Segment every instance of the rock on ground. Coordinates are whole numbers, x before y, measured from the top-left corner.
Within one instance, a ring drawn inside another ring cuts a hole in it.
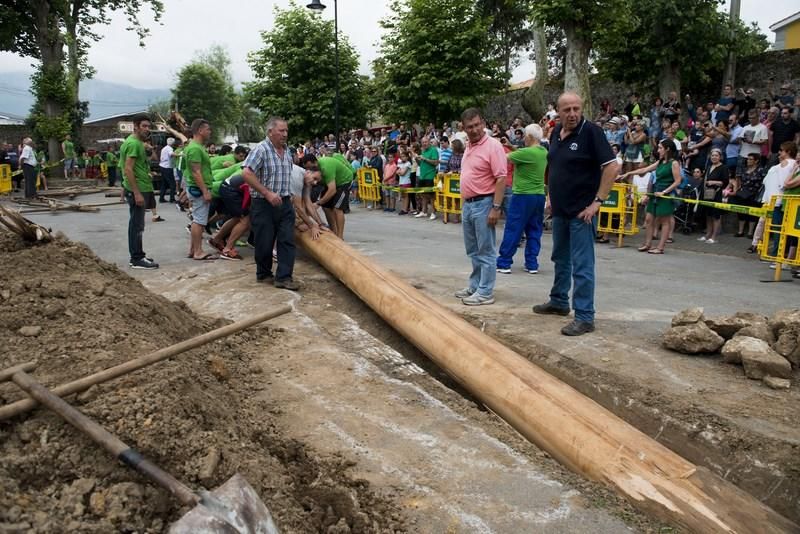
[[[776,352],[790,361],[795,368],[800,367],[800,327],[792,326],[784,329],[772,347]]]
[[[732,338],[738,331],[752,324],[751,322],[740,317],[732,316],[723,316],[721,317],[705,319],[705,324],[712,330],[727,340]]]
[[[769,344],[775,343],[775,337],[772,331],[769,327],[766,322],[761,322],[752,324],[741,329],[734,335],[734,338],[741,336],[745,336],[759,339],[764,341]]]
[[[673,327],[666,331],[663,336],[662,341],[663,346],[669,349],[686,354],[714,353],[722,347],[725,341],[722,337],[713,331],[703,322],[698,322],[694,324]]]
[[[748,378],[760,380],[768,376],[787,379],[791,378],[791,365],[788,360],[781,356],[771,349],[766,351],[745,349],[741,353],[741,358],[745,373]]]
[[[724,363],[738,364],[742,364],[742,351],[749,350],[759,352],[766,352],[771,350],[770,345],[766,342],[760,339],[753,337],[745,336],[737,334],[734,338],[728,340],[722,348],[721,352]]]
[[[772,328],[775,335],[779,336],[785,328],[792,326],[800,327],[800,309],[788,309],[776,311],[769,319],[768,324]]]
[[[773,389],[789,389],[791,385],[791,380],[779,378],[768,376],[763,379],[764,384]]]
[[[704,309],[700,307],[693,307],[680,311],[673,317],[671,325],[674,327],[679,326],[694,324],[701,321],[704,321]]]

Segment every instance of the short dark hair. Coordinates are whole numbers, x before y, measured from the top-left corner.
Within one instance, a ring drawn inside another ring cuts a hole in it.
[[[220,155],[225,155],[229,154],[233,150],[231,146],[227,144],[224,144],[220,149]]]
[[[142,122],[146,121],[151,122],[152,122],[150,116],[146,114],[137,114],[133,119],[133,124],[135,128],[139,128]]]
[[[300,162],[300,166],[304,167],[308,163],[312,163],[316,164],[317,163],[317,159],[315,155],[310,153],[305,153]]]
[[[234,149],[234,153],[237,154],[248,154],[249,152],[249,148],[243,145],[239,145]]]
[[[482,113],[480,109],[475,107],[472,107],[465,110],[461,115],[461,122],[463,123],[473,119],[476,117],[483,118]]]
[[[191,131],[192,135],[196,135],[199,131],[204,125],[209,125],[210,123],[206,120],[201,118],[197,118],[192,122],[191,127]]]
[[[780,149],[784,151],[788,154],[790,158],[795,159],[798,152],[798,148],[796,144],[792,141],[787,141],[780,144]]]

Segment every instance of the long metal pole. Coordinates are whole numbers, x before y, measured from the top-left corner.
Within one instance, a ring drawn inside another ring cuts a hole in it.
[[[334,0],[334,11],[335,33],[335,112],[335,137],[337,141],[336,151],[339,149],[340,139],[340,126],[339,103],[340,98],[339,93],[339,58],[338,35],[338,4],[337,0]]]

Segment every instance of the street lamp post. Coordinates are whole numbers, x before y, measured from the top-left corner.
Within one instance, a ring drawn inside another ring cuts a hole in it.
[[[338,36],[338,5],[337,0],[334,0],[334,12],[335,34],[335,99],[334,103],[335,111],[335,129],[336,149],[338,150],[339,146],[340,128],[339,99],[340,101],[339,90],[339,59]],[[318,11],[323,11],[326,7],[320,0],[312,0],[307,6],[307,8]]]

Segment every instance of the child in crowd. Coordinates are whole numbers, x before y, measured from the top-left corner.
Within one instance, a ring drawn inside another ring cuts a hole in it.
[[[383,185],[390,187],[396,187],[398,183],[397,176],[398,165],[395,163],[393,158],[389,158],[384,165],[383,170]],[[396,202],[397,196],[396,192],[389,189],[383,189],[384,205],[384,212],[394,212],[396,209]]]
[[[412,165],[410,156],[407,151],[402,151],[400,154],[400,160],[397,166],[397,173],[400,188],[407,189],[411,188],[411,173]],[[406,191],[401,193],[402,203],[402,208],[398,215],[405,215],[409,213],[410,201],[409,195]]]

